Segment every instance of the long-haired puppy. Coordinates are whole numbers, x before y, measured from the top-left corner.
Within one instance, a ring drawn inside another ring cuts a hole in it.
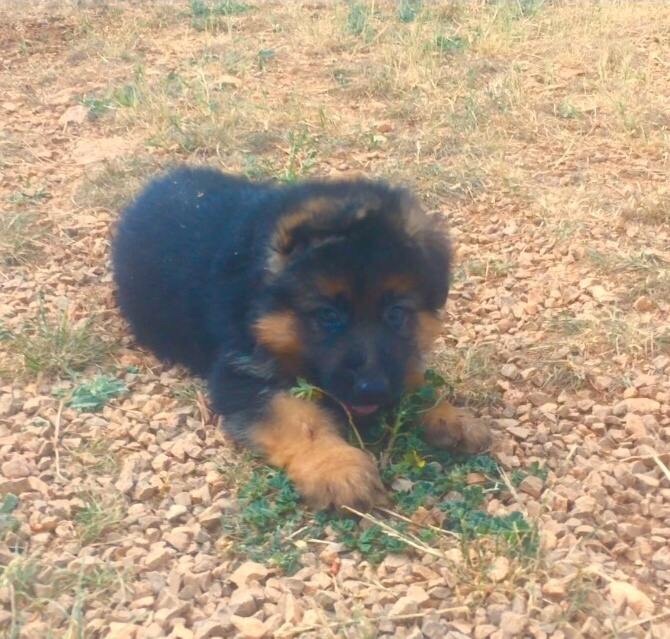
[[[381,410],[391,407],[404,393],[423,383],[422,360],[441,328],[437,313],[445,303],[449,286],[450,252],[447,237],[408,191],[381,182],[364,180],[312,181],[288,186],[252,182],[205,168],[178,168],[151,182],[123,214],[113,246],[113,262],[121,309],[138,341],[164,360],[179,363],[207,378],[214,409],[223,416],[226,430],[236,439],[261,452],[271,464],[284,468],[303,496],[316,508],[346,505],[368,507],[384,499],[383,487],[373,458],[347,443],[345,411],[298,398],[290,393],[298,378],[306,379],[345,406],[362,429]],[[423,416],[426,436],[433,444],[475,451],[488,446],[489,430],[443,401]]]

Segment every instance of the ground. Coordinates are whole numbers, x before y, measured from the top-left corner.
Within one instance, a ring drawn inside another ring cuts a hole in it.
[[[5,2],[0,8],[0,251],[2,296],[0,300],[0,637],[164,637],[492,637],[670,637],[670,113],[670,5],[654,2],[567,3],[536,0],[353,2],[101,2]],[[458,251],[455,279],[434,361],[458,400],[492,423],[502,491],[482,494],[487,515],[518,513],[538,531],[532,553],[514,552],[494,539],[442,532],[378,562],[323,536],[297,540],[298,573],[251,562],[232,548],[225,526],[235,520],[240,479],[256,462],[232,447],[219,430],[199,384],[177,369],[168,369],[134,346],[117,312],[109,268],[109,244],[119,210],[146,177],[171,163],[183,161],[282,180],[361,173],[412,185],[430,210],[448,219]],[[530,468],[537,470],[518,483],[513,473]]]

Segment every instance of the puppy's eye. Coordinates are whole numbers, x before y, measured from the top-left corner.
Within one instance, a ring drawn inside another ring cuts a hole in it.
[[[337,332],[343,329],[346,324],[346,317],[343,313],[332,307],[325,307],[315,311],[315,319],[321,329],[328,332]]]
[[[405,328],[408,322],[410,313],[409,309],[399,305],[394,305],[389,307],[385,310],[384,317],[385,322],[392,328],[395,330],[401,330]]]

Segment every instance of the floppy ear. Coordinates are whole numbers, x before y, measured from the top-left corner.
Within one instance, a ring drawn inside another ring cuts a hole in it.
[[[285,214],[280,218],[270,242],[270,253],[267,264],[268,270],[273,274],[279,273],[292,258],[310,248],[331,242],[346,236],[352,228],[373,213],[379,211],[382,203],[381,199],[374,193],[367,193],[347,198],[320,196],[311,198],[303,203],[295,210]]]
[[[444,306],[449,290],[452,255],[451,246],[447,233],[439,227],[437,219],[427,214],[418,200],[411,192],[403,189],[399,191],[396,220],[400,228],[417,246],[421,254],[422,267],[420,273],[426,297],[426,302],[430,309],[436,310]]]
[[[415,238],[420,248],[423,264],[422,272],[427,305],[434,310],[441,308],[446,303],[450,282],[450,273],[452,258],[451,246],[447,235],[437,228],[420,232]]]

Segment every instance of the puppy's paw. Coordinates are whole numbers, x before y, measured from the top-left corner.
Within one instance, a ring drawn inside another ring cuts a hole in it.
[[[491,433],[488,426],[465,410],[456,408],[445,401],[426,412],[423,416],[423,422],[426,440],[436,447],[452,449],[460,449],[470,453],[476,453],[481,452],[489,448],[491,444]]]
[[[366,452],[345,444],[336,444],[331,447],[307,452],[304,456],[292,463],[288,470],[299,491],[312,508],[319,509],[347,506],[361,510],[367,510],[376,505],[383,505],[387,500],[383,486],[374,460]]]

